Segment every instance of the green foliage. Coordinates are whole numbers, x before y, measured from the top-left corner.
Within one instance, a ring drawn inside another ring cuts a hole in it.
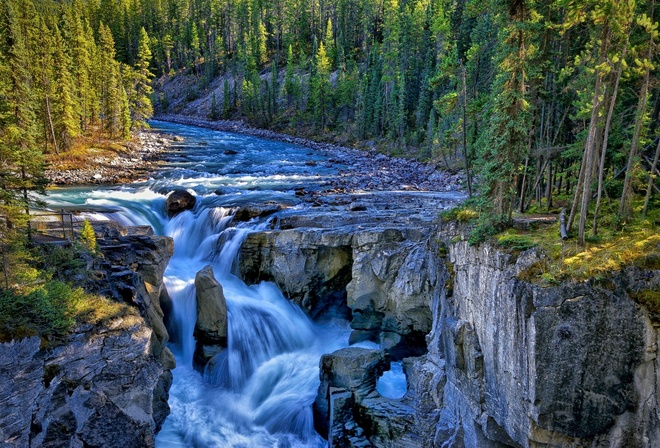
[[[471,208],[470,207],[458,206],[441,212],[440,216],[443,221],[452,221],[465,222],[465,223],[474,221],[479,218],[479,213]]]
[[[502,235],[497,238],[498,244],[503,247],[512,250],[519,251],[523,251],[531,248],[536,246],[536,242],[531,238],[529,236],[525,235],[505,234],[507,235]]]
[[[82,246],[92,254],[96,254],[98,250],[98,244],[97,244],[95,232],[90,222],[86,219],[85,219],[81,228],[79,236],[79,241]]]
[[[212,95],[211,105],[210,110],[207,116],[209,119],[213,120],[217,120],[222,117],[221,116],[217,101],[216,95],[215,92]]]
[[[495,235],[502,231],[509,226],[509,218],[505,215],[498,215],[487,213],[481,213],[472,228],[468,237],[468,243],[471,245],[476,245],[485,242]]]
[[[0,338],[4,341],[19,337],[36,335],[42,337],[61,337],[67,334],[75,323],[75,312],[79,304],[87,296],[81,288],[73,288],[65,283],[58,281],[53,281],[27,292],[19,292],[8,290],[0,291]]]

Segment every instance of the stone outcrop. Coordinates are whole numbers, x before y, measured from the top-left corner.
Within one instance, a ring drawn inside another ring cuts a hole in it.
[[[214,277],[212,266],[208,265],[196,274],[195,281],[197,308],[197,319],[194,331],[196,342],[195,360],[203,366],[215,355],[227,346],[227,307],[222,287]]]
[[[111,320],[99,327],[79,328],[63,345],[47,350],[40,349],[40,340],[35,337],[0,344],[0,438],[3,446],[12,447],[64,446],[108,447],[153,447],[155,432],[164,418],[158,404],[156,393],[162,381],[164,370],[151,353],[151,330],[136,313]]]
[[[378,341],[391,357],[420,356],[403,360],[409,390],[401,400],[384,398],[371,388],[387,363],[368,351],[353,348],[323,356],[321,363],[321,385],[315,405],[316,425],[332,446],[525,447],[576,447],[580,446],[651,447],[660,437],[660,406],[656,392],[660,383],[657,355],[659,337],[657,319],[631,298],[635,293],[660,289],[660,272],[630,268],[605,279],[543,287],[520,278],[544,256],[534,249],[515,255],[492,245],[469,246],[460,229],[448,224],[435,233],[425,232],[423,226],[384,225],[373,212],[370,224],[352,214],[342,217],[343,227],[330,217],[284,216],[274,229],[249,235],[242,249],[241,270],[249,280],[275,280],[289,296],[314,316],[329,299],[318,297],[318,291],[333,291],[350,309],[353,342],[368,339]]]
[[[240,268],[242,277],[249,282],[257,282],[263,280],[274,281],[291,300],[306,310],[313,317],[328,316],[333,313],[346,317],[350,311],[346,308],[346,285],[350,280],[352,265],[352,235],[348,233],[316,230],[317,231],[291,229],[287,230],[251,233],[241,247]]]
[[[178,189],[171,192],[167,198],[165,208],[168,215],[171,218],[186,210],[191,210],[195,205],[197,198],[187,191],[182,189]]]
[[[425,336],[432,329],[432,311],[429,305],[431,286],[429,267],[429,244],[438,210],[446,206],[447,197],[440,195],[422,195],[400,192],[386,197],[379,195],[338,195],[326,198],[326,204],[317,210],[282,214],[272,221],[270,230],[250,234],[241,247],[239,272],[247,282],[274,281],[290,299],[302,307],[312,318],[339,316],[350,320],[354,332],[351,342],[370,340],[380,343],[396,359],[423,354],[426,348]],[[350,205],[358,202],[365,207],[352,211]],[[339,212],[338,204],[350,204]]]
[[[657,352],[658,333],[647,312],[630,298],[630,292],[660,285],[660,273],[631,268],[606,280],[564,284],[544,288],[519,279],[519,275],[538,261],[540,255],[532,249],[515,257],[489,245],[470,247],[465,241],[449,242],[449,256],[453,271],[453,291],[440,293],[437,298],[440,302],[431,340],[438,344],[434,358],[444,357],[446,384],[441,408],[454,420],[441,422],[448,428],[443,437],[458,446],[583,446],[590,445],[626,447],[631,446],[650,447],[660,436],[660,423],[656,387],[658,379]]]
[[[379,342],[397,358],[423,353],[425,344],[423,336],[431,330],[432,316],[428,303],[430,285],[426,271],[427,247],[424,233],[416,229],[410,230],[382,226],[374,229],[361,231],[354,228],[324,229],[298,228],[249,234],[241,249],[240,268],[243,278],[250,282],[265,280],[275,281],[289,298],[306,310],[313,318],[338,316],[349,318],[355,331],[354,340],[371,340]]]
[[[407,446],[405,441],[390,442],[404,429],[390,430],[389,437],[381,437],[369,424],[382,415],[382,421],[400,420],[410,422],[404,431],[415,436],[417,446],[518,447],[575,447],[579,446],[652,447],[660,435],[660,408],[657,397],[658,371],[657,351],[658,341],[657,320],[630,297],[636,293],[660,289],[660,272],[629,268],[609,278],[542,288],[519,278],[543,256],[532,249],[516,256],[488,244],[473,248],[463,240],[461,230],[447,225],[430,242],[425,265],[430,284],[428,301],[432,314],[432,332],[427,336],[428,354],[403,360],[409,390],[395,407],[383,405],[382,397],[358,401],[354,395],[334,390],[338,405],[351,406],[352,412],[340,411],[335,415],[361,427],[371,446]],[[415,410],[405,419],[392,410],[407,406]],[[356,414],[364,419],[354,423]]]
[[[163,236],[155,236],[141,227],[135,228],[126,228],[115,224],[109,226],[105,223],[93,223],[97,235],[97,241],[103,257],[97,260],[94,271],[97,281],[97,291],[101,294],[137,307],[149,326],[153,329],[151,350],[153,354],[159,358],[167,370],[173,368],[173,357],[166,345],[169,337],[164,321],[164,313],[161,306],[161,297],[168,297],[163,281],[163,275],[169,261],[173,254],[173,239]]]
[[[89,288],[96,292],[131,306],[133,311],[96,326],[82,325],[59,346],[41,349],[39,338],[22,339],[0,345],[0,436],[5,446],[27,447],[31,446],[154,447],[154,436],[169,413],[168,394],[172,379],[171,369],[175,366],[174,356],[166,346],[168,339],[160,303],[161,296],[167,296],[163,281],[163,273],[173,252],[173,244],[171,238],[154,236],[149,227],[126,228],[114,223],[93,223],[102,256],[90,261],[90,268],[94,281]]]

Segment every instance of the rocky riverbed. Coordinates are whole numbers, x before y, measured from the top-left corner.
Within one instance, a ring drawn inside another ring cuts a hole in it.
[[[349,165],[349,169],[344,169],[327,193],[331,194],[348,192],[401,190],[408,191],[461,191],[464,180],[464,173],[449,173],[432,163],[424,163],[411,159],[390,157],[380,153],[374,149],[366,151],[334,144],[318,142],[275,132],[270,130],[254,128],[242,121],[222,120],[213,121],[203,118],[179,115],[160,115],[157,119],[171,122],[208,128],[221,131],[245,134],[267,139],[286,142],[310,148],[315,151],[321,151],[330,157],[329,164]]]
[[[172,143],[181,139],[178,137],[149,130],[143,130],[138,132],[133,141],[129,142],[118,151],[106,152],[101,155],[90,155],[88,160],[84,163],[77,163],[85,168],[71,168],[63,164],[54,163],[53,168],[46,170],[45,174],[52,184],[59,185],[79,185],[112,184],[126,183],[145,179],[158,168],[162,153],[168,150]]]
[[[238,133],[300,145],[315,151],[321,151],[330,158],[327,164],[340,164],[349,167],[340,171],[338,177],[327,190],[311,194],[301,193],[307,201],[318,202],[318,197],[326,194],[349,193],[371,191],[460,191],[464,182],[464,173],[450,173],[442,170],[436,164],[419,162],[411,159],[390,157],[373,150],[366,151],[327,143],[321,143],[268,130],[254,128],[241,121],[212,121],[201,118],[177,115],[162,115],[159,120],[208,128],[221,131]],[[117,184],[147,179],[157,168],[182,138],[149,130],[141,130],[135,137],[134,141],[125,146],[124,150],[90,157],[86,168],[56,167],[45,172],[52,185],[67,185]]]

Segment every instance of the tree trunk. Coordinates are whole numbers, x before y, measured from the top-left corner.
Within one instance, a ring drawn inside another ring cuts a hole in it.
[[[634,130],[626,167],[626,172],[624,182],[618,213],[620,221],[626,220],[630,217],[631,213],[632,180],[633,174],[633,169],[638,153],[638,147],[648,99],[648,92],[650,80],[650,65],[653,54],[653,33],[649,33],[651,34],[648,45],[647,56],[647,65],[643,80],[642,88],[639,99],[638,106],[636,113]],[[652,1],[651,10],[651,17],[653,17],[654,3]]]
[[[591,181],[594,170],[594,165],[596,150],[596,135],[599,124],[599,115],[602,104],[600,98],[603,88],[603,75],[601,71],[597,70],[595,87],[592,102],[592,110],[587,138],[585,146],[584,161],[584,171],[580,207],[580,217],[578,229],[578,244],[582,246],[585,244],[585,229],[591,195]],[[599,55],[599,65],[603,63],[607,57],[607,52],[611,35],[611,31],[606,23],[604,26],[602,40]]]
[[[472,196],[472,192],[470,170],[469,160],[467,147],[466,110],[467,97],[466,82],[466,71],[465,67],[461,61],[462,85],[463,105],[462,112],[463,118],[462,127],[462,131],[463,147],[465,167],[467,182],[468,190],[468,194],[471,199]]]
[[[646,193],[645,198],[642,214],[646,216],[648,210],[648,206],[652,192],[652,188],[654,184],[655,174],[656,169],[660,155],[660,138],[658,138],[658,143],[653,161],[651,167],[649,174],[649,180]]]
[[[598,218],[600,206],[602,198],[605,162],[608,146],[609,134],[619,89],[619,85],[623,67],[623,61],[626,55],[628,44],[628,39],[627,37],[621,57],[621,62],[617,70],[615,78],[615,82],[612,94],[610,98],[610,104],[606,121],[603,137],[599,170],[597,192],[597,198],[594,213],[592,229],[592,234],[597,235]]]

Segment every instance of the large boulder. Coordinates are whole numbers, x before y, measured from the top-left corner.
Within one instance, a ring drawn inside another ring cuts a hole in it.
[[[383,351],[353,347],[349,347],[321,357],[320,364],[320,384],[314,406],[315,425],[318,432],[325,437],[329,435],[330,410],[331,399],[330,388],[335,388],[332,392],[337,393],[341,389],[348,391],[354,400],[358,402],[375,392],[377,379],[384,371],[389,369],[389,359]]]
[[[175,190],[167,198],[165,206],[167,214],[171,218],[182,212],[186,210],[190,210],[194,207],[196,202],[196,198],[192,194],[185,190]]]
[[[415,448],[426,445],[418,427],[419,416],[414,407],[421,401],[406,397],[402,399],[392,399],[381,396],[376,389],[377,380],[385,370],[389,369],[389,357],[384,351],[350,347],[322,356],[320,363],[320,384],[314,406],[315,427],[319,433],[328,439],[329,446],[346,448],[369,447],[380,447]]]
[[[195,355],[196,361],[205,365],[213,356],[227,346],[227,333],[228,329],[227,316],[227,308],[222,286],[215,278],[212,267],[208,265],[198,272],[195,279],[197,306],[197,320],[194,331],[194,336],[197,341]]]

